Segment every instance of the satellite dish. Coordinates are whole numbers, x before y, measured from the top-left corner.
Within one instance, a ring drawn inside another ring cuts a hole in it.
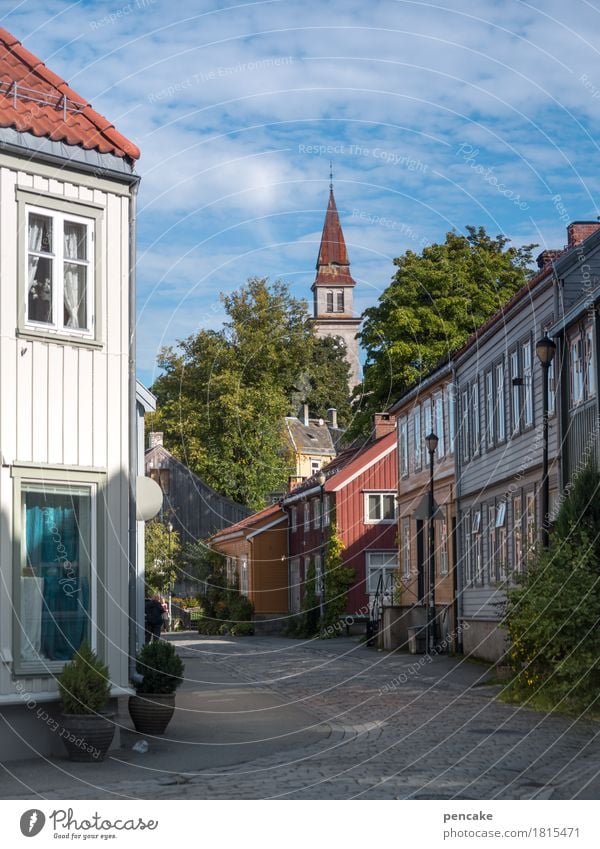
[[[136,483],[136,517],[138,521],[147,521],[155,517],[159,512],[162,506],[163,500],[163,494],[159,485],[151,478],[144,476],[138,476]]]

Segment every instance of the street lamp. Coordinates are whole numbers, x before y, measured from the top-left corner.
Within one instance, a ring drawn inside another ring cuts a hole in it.
[[[549,542],[549,484],[548,461],[548,421],[549,389],[548,384],[549,372],[556,350],[556,343],[545,334],[536,344],[536,354],[541,364],[543,371],[543,459],[542,482],[542,546],[547,549]]]
[[[326,481],[326,474],[321,470],[317,476],[317,482],[320,487],[320,550],[321,572],[320,611],[321,623],[324,624],[325,608],[325,568],[324,545],[324,488]]]
[[[171,628],[172,616],[172,572],[171,539],[174,527],[171,521],[169,521],[166,526],[168,534],[168,567],[169,571],[168,594],[168,627]]]
[[[439,441],[438,436],[432,431],[425,439],[426,446],[429,453],[430,463],[429,510],[428,509],[429,530],[428,573],[428,604],[426,626],[426,637],[427,653],[431,655],[433,651],[435,642],[435,568],[434,547],[435,543],[434,526],[434,457]]]

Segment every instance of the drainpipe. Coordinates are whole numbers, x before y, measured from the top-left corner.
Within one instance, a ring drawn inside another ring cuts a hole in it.
[[[128,369],[129,409],[129,586],[129,679],[135,683],[141,681],[143,677],[136,672],[137,624],[139,612],[137,608],[137,536],[136,491],[138,468],[136,382],[136,219],[139,178],[132,184],[129,207],[129,336]]]

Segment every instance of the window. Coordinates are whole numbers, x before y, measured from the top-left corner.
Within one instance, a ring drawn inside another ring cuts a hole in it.
[[[421,410],[420,405],[417,405],[413,411],[413,444],[414,466],[416,472],[422,468],[422,445],[421,422]]]
[[[447,524],[445,520],[441,524],[440,536],[441,534],[440,545],[440,575],[444,576],[448,574],[448,541]]]
[[[248,568],[248,560],[247,555],[240,555],[240,580],[239,585],[241,594],[247,596],[249,591]]]
[[[297,509],[295,506],[290,509],[291,526],[291,530],[293,533],[297,531]]]
[[[472,534],[476,534],[480,532],[481,518],[481,511],[473,511],[472,522]]]
[[[235,558],[231,556],[226,556],[226,580],[229,585],[234,585],[236,581],[236,573]]]
[[[446,387],[446,393],[447,403],[446,407],[448,412],[448,425],[449,447],[449,452],[454,454],[455,432],[455,390],[453,384],[448,384]]]
[[[468,460],[470,456],[470,430],[469,425],[470,421],[469,408],[469,394],[467,390],[462,392],[462,413],[461,436],[463,459]]]
[[[170,492],[170,484],[171,480],[170,469],[164,469],[152,468],[150,471],[150,476],[160,487],[164,495],[168,495]]]
[[[570,391],[570,404],[571,408],[596,395],[595,379],[593,325],[588,325],[583,332],[571,337],[569,343]]]
[[[304,502],[304,530],[307,531],[310,527],[310,506],[309,502]]]
[[[25,314],[26,327],[90,336],[93,330],[94,270],[92,261],[94,220],[61,212],[27,206],[27,256]]]
[[[330,509],[331,511],[330,502],[330,497],[329,493],[324,495],[323,508],[324,512],[323,519],[323,527],[329,526],[330,522]]]
[[[400,466],[401,476],[407,476],[409,471],[408,464],[408,423],[406,417],[400,420],[399,436],[400,446]]]
[[[488,554],[487,558],[489,573],[489,579],[492,580],[492,575],[494,580],[496,580],[495,574],[496,552],[496,539],[495,516],[495,509],[493,505],[488,506],[488,524],[487,528],[488,536]]]
[[[593,329],[593,325],[589,324],[585,330],[585,381],[586,397],[589,398],[596,395],[595,376],[595,362]]]
[[[316,459],[311,459],[311,476],[313,476],[319,472],[321,467],[321,463],[320,460]]]
[[[432,403],[431,399],[429,399],[423,403],[424,421],[424,433],[425,439],[431,433],[433,428],[432,413]]]
[[[318,530],[321,526],[321,504],[320,499],[313,499],[313,527]]]
[[[486,442],[488,450],[494,447],[494,413],[495,415],[494,402],[493,373],[489,370],[485,375],[486,410]]]
[[[523,407],[523,422],[525,427],[530,427],[533,423],[533,383],[531,353],[531,342],[528,341],[521,346],[522,355],[524,400]]]
[[[463,514],[462,524],[463,526],[463,563],[464,575],[466,584],[470,584],[473,582],[472,563],[472,550],[471,527],[470,516],[469,511]]]
[[[535,491],[529,491],[526,495],[526,535],[527,549],[525,557],[526,561],[528,561],[532,555],[535,544],[536,536],[536,516]]]
[[[397,568],[397,551],[366,551],[367,569],[367,592],[372,595],[378,591],[390,594],[391,595],[393,591],[394,579]]]
[[[333,313],[334,309],[334,295],[333,291],[328,291],[326,297],[326,309],[328,313]]]
[[[511,394],[511,421],[513,434],[517,434],[520,428],[521,406],[521,386],[515,385],[515,381],[521,379],[519,364],[519,354],[518,350],[514,350],[510,355]]]
[[[502,363],[496,365],[495,373],[496,381],[496,403],[495,407],[496,415],[496,437],[499,442],[504,441],[506,437],[505,422],[505,397],[504,374],[504,364]]]
[[[365,493],[365,523],[380,523],[378,522],[393,523],[396,519],[396,496],[392,493]]]
[[[321,556],[320,554],[315,554],[313,560],[315,568],[315,591],[318,596],[322,596],[323,592],[323,573],[322,569]]]
[[[523,567],[522,536],[522,498],[520,494],[514,495],[512,500],[513,508],[513,567],[516,572],[521,572]]]
[[[473,454],[478,455],[480,448],[480,417],[479,394],[479,384],[477,380],[473,385],[471,394],[472,398],[473,426]]]
[[[23,667],[43,665],[46,672],[56,667],[51,662],[68,662],[84,640],[94,643],[91,631],[92,605],[92,556],[94,539],[92,501],[92,486],[73,486],[30,483],[23,483],[21,490],[22,545],[18,576],[20,597],[16,656]]]
[[[438,437],[438,444],[436,452],[439,459],[445,455],[444,425],[443,404],[442,394],[436,394],[434,399],[435,419],[435,432]]]
[[[480,533],[478,533],[473,536],[473,554],[474,580],[476,584],[480,586],[484,584],[484,573],[482,551],[482,537]]]
[[[403,577],[406,579],[410,579],[411,573],[411,546],[410,523],[410,519],[405,517],[402,521],[402,551],[403,573]]]
[[[336,293],[336,311],[343,313],[344,311],[344,291],[340,291]]]

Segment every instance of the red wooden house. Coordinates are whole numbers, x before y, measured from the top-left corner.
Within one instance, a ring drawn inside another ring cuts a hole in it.
[[[393,414],[376,414],[372,438],[364,445],[347,449],[322,469],[326,480],[321,487],[317,476],[313,476],[283,499],[283,506],[289,513],[289,564],[290,610],[295,613],[301,609],[303,589],[311,559],[316,563],[317,587],[321,587],[321,566],[333,519],[344,543],[344,563],[354,569],[355,580],[348,594],[347,613],[366,613],[376,593],[380,577],[384,588],[391,589],[398,562],[397,529],[397,502],[398,476],[396,422]]]

